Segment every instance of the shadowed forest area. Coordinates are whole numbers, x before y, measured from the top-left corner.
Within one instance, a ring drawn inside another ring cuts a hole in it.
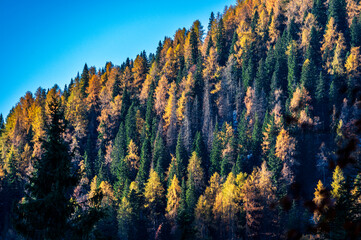
[[[360,146],[361,122],[361,2],[357,0],[244,0],[225,8],[223,13],[211,14],[207,26],[195,21],[189,29],[178,29],[173,36],[160,41],[156,52],[148,54],[143,51],[133,59],[128,59],[119,65],[109,62],[100,68],[86,66],[63,89],[56,85],[50,89],[39,88],[35,93],[27,92],[5,118],[0,119],[0,239],[224,239],[361,239],[361,168]]]

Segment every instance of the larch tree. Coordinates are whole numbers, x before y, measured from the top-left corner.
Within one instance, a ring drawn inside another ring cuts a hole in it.
[[[167,200],[166,213],[167,211],[166,216],[169,220],[175,224],[177,217],[180,204],[181,189],[178,179],[176,175],[174,175],[171,182],[170,186],[168,187],[167,196],[166,195]]]
[[[291,136],[289,134],[286,130],[282,128],[279,133],[277,137],[275,148],[276,149],[275,154],[277,157],[281,159],[283,163],[282,174],[283,179],[285,180],[287,184],[290,184],[294,182],[295,175],[294,171],[296,170],[294,168],[297,163],[296,159],[294,158],[296,147],[296,140]]]
[[[134,60],[133,69],[132,67],[133,79],[134,79],[133,82],[132,86],[134,90],[134,93],[138,95],[140,93],[141,87],[146,78],[147,68],[147,64],[146,59],[144,59],[141,55],[137,55],[136,59]]]
[[[172,82],[170,87],[168,91],[168,99],[167,104],[165,108],[163,117],[164,121],[164,127],[163,125],[164,130],[167,134],[167,146],[174,150],[174,148],[176,140],[176,125],[177,121],[176,112],[176,106],[177,102],[176,95],[176,86],[175,82]]]
[[[132,176],[132,179],[134,179],[137,171],[138,171],[140,164],[140,158],[138,155],[138,148],[134,142],[133,140],[130,140],[128,147],[127,154],[125,157],[124,161],[126,161],[128,166],[129,166],[130,175]]]
[[[168,86],[168,79],[163,75],[162,75],[155,90],[155,100],[154,107],[157,114],[157,115],[161,115],[163,112],[166,105],[166,101]]]
[[[195,191],[199,196],[201,192],[202,192],[205,185],[204,175],[204,171],[201,165],[201,158],[197,155],[195,151],[194,151],[191,156],[189,160],[189,163],[187,168],[188,176],[188,180],[190,180],[193,182],[195,189]]]
[[[155,234],[155,232],[158,227],[159,222],[162,214],[164,210],[164,189],[160,181],[160,179],[157,173],[152,169],[151,169],[149,178],[146,184],[145,185],[144,193],[145,203],[144,208],[148,211],[149,215],[148,216],[152,223],[152,230]]]
[[[266,164],[264,161],[261,168],[256,168],[252,173],[246,180],[242,188],[243,199],[244,203],[244,210],[246,213],[246,232],[249,237],[254,238],[261,238],[264,236],[271,238],[275,230],[273,225],[268,223],[274,222],[269,220],[274,219],[274,210],[271,209],[271,205],[274,204],[275,198],[275,188],[272,183],[271,178],[271,173],[267,169]],[[269,224],[264,224],[266,222]]]

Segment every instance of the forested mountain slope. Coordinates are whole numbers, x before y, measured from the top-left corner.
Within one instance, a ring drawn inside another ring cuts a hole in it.
[[[198,20],[188,29],[178,29],[172,38],[166,37],[159,43],[156,53],[147,54],[143,51],[133,59],[128,59],[119,66],[107,61],[104,68],[85,67],[63,90],[56,85],[48,90],[39,88],[35,94],[28,92],[11,111],[4,122],[1,116],[0,213],[0,238],[17,239],[18,233],[32,239],[53,239],[48,222],[42,227],[35,224],[29,211],[42,211],[37,204],[28,204],[54,193],[44,185],[48,171],[49,184],[63,193],[64,199],[58,195],[42,209],[50,209],[58,203],[75,204],[66,217],[59,216],[63,233],[66,239],[301,239],[360,239],[361,217],[361,180],[359,139],[361,128],[360,91],[361,69],[361,3],[357,0],[245,0],[226,8],[222,14],[211,14],[208,25],[204,28]],[[76,221],[77,214],[100,219],[94,226],[86,221]],[[63,164],[51,165],[48,160],[60,155]],[[77,177],[77,181],[69,179],[56,179],[66,173]]]

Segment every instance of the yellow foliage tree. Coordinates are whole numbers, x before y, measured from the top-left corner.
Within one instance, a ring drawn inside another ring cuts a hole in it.
[[[271,177],[271,173],[266,166],[266,162],[262,162],[261,168],[255,168],[250,176],[248,176],[244,183],[242,187],[242,198],[244,203],[243,206],[246,213],[246,229],[248,236],[255,238],[268,235],[270,230],[275,222],[275,215],[274,211],[270,206],[276,201],[275,190],[276,190],[272,183]]]
[[[314,212],[314,219],[317,223],[320,220],[322,212],[327,210],[328,208],[326,201],[329,197],[328,192],[324,186],[321,180],[319,180],[317,186],[315,190],[314,195],[313,201],[317,207],[315,211]]]
[[[308,92],[305,87],[302,85],[297,87],[292,96],[290,103],[289,109],[293,118],[297,120],[299,126],[309,125],[310,127],[313,123],[313,119],[307,115],[307,109],[312,111],[312,107],[310,106],[311,98]]]
[[[172,82],[170,87],[168,91],[168,97],[167,104],[165,108],[163,118],[165,123],[164,125],[164,129],[166,132],[166,130],[169,126],[171,122],[171,121],[172,114],[174,114],[176,107],[176,87],[176,83],[174,82]]]
[[[101,89],[101,80],[99,76],[97,75],[93,75],[89,81],[89,85],[86,91],[87,95],[86,104],[87,102],[88,110],[92,108],[93,106],[96,107],[99,103],[99,96]],[[97,108],[96,110],[98,110]]]
[[[297,163],[294,157],[295,152],[296,148],[296,140],[292,137],[289,134],[284,128],[282,128],[277,137],[276,144],[276,148],[275,155],[283,161],[283,163],[282,176],[285,180],[287,184],[291,184],[294,180],[294,174],[293,169],[294,167]]]
[[[128,153],[124,160],[127,162],[131,169],[135,169],[135,170],[139,169],[139,163],[140,157],[138,155],[138,149],[136,145],[133,140],[130,140],[130,142],[128,146]]]
[[[150,210],[151,214],[154,216],[158,216],[160,213],[162,205],[162,203],[164,195],[164,189],[160,181],[160,179],[158,175],[154,170],[155,169],[151,169],[148,181],[145,185],[144,194],[145,199],[145,203],[144,207]]]
[[[151,67],[149,72],[146,76],[146,78],[143,84],[142,85],[142,89],[139,98],[142,103],[146,103],[145,102],[148,97],[148,96],[150,89],[151,84],[154,83],[155,79],[158,77],[159,73],[158,65],[156,61],[155,60]]]
[[[168,79],[163,75],[162,74],[160,81],[159,79],[158,85],[155,90],[155,100],[154,107],[156,111],[157,115],[161,115],[163,113],[166,103],[166,96],[168,88]]]
[[[345,185],[346,181],[343,172],[339,166],[336,166],[335,170],[334,170],[332,179],[333,179],[332,183],[331,184],[332,189],[331,192],[332,196],[337,200],[339,200],[342,195],[346,193]]]
[[[147,66],[146,60],[142,57],[139,55],[137,55],[136,59],[134,60],[133,69],[132,67],[133,79],[134,79],[133,82],[132,86],[136,94],[139,94],[141,87],[143,83],[146,78]]]
[[[344,62],[344,52],[346,48],[345,41],[344,37],[342,33],[339,33],[338,36],[336,43],[336,47],[334,53],[333,62],[332,60],[331,67],[332,65],[331,73],[335,75],[335,74],[340,75],[344,74],[345,70],[343,60]]]
[[[356,78],[360,76],[361,74],[361,60],[360,47],[352,47],[349,55],[346,61],[345,66],[347,73],[352,77]]]
[[[203,170],[201,166],[201,159],[197,154],[195,151],[192,154],[191,158],[189,159],[189,163],[187,169],[188,173],[188,177],[189,179],[192,178],[193,180],[194,186],[196,191],[198,192],[203,189],[204,185],[205,185],[204,180],[204,174]]]
[[[179,206],[180,206],[181,190],[179,183],[179,182],[176,175],[175,174],[168,189],[167,197],[167,201],[166,212],[167,212],[166,216],[170,221],[175,222],[176,218],[177,218]]]

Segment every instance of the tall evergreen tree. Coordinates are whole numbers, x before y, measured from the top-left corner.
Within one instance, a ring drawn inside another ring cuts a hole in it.
[[[357,47],[361,46],[361,21],[356,17],[354,17],[352,21],[352,23],[350,27],[351,42],[351,46],[353,47]]]
[[[182,134],[183,133],[179,132],[177,141],[176,150],[177,171],[177,177],[181,179],[181,178],[185,177],[187,162],[187,158],[188,158],[186,150],[183,143]]]
[[[87,64],[85,63],[82,74],[81,73],[80,84],[81,88],[81,92],[83,96],[84,97],[85,97],[86,91],[89,85],[89,72]]]
[[[213,139],[212,148],[210,154],[210,161],[209,176],[211,176],[216,172],[220,172],[221,162],[222,161],[221,154],[221,144],[220,140],[218,136],[218,125],[217,123],[213,134]]]
[[[214,22],[215,18],[214,14],[212,11],[209,19],[208,27],[208,31],[211,31],[213,22]]]
[[[347,20],[346,16],[347,16],[346,10],[346,6],[347,4],[345,0],[331,0],[329,3],[328,13],[328,17],[330,18],[333,17],[337,26],[337,30],[340,31],[345,34],[347,32],[348,28]]]
[[[169,165],[168,158],[167,156],[165,147],[164,142],[161,136],[159,135],[158,135],[155,141],[154,151],[153,160],[153,164],[155,164],[155,169],[154,169],[161,180],[162,182],[164,179],[166,170]]]
[[[224,66],[228,58],[226,43],[225,32],[224,25],[222,17],[219,21],[218,26],[216,38],[216,47],[218,58],[218,62],[220,66]]]
[[[149,137],[146,137],[143,142],[141,150],[140,161],[140,165],[136,180],[138,181],[140,189],[141,188],[142,189],[145,183],[148,178],[149,173],[151,165],[151,158],[152,160],[151,152],[151,145]]]
[[[121,164],[121,161],[124,161],[124,158],[126,154],[126,137],[125,132],[124,125],[125,124],[121,123],[117,134],[115,138],[114,143],[113,149],[111,155],[112,160],[111,164],[111,168],[112,174],[116,175],[117,171]]]
[[[128,112],[126,116],[125,123],[126,141],[126,145],[128,146],[131,140],[137,142],[136,125],[136,114],[137,110],[133,102],[132,105],[129,107]]]
[[[192,65],[196,65],[199,57],[198,40],[197,36],[196,31],[193,27],[191,30],[190,36],[191,54],[191,59],[190,64]]]
[[[314,2],[313,0],[313,5],[312,12],[314,16],[315,16],[318,24],[321,29],[324,29],[326,25],[327,21],[327,11],[326,7],[325,0],[315,0]]]
[[[64,117],[59,100],[53,97],[47,105],[47,111],[49,115],[49,123],[47,127],[47,138],[43,145],[44,149],[44,153],[41,159],[37,161],[34,167],[35,171],[30,178],[30,183],[27,187],[27,194],[22,202],[17,205],[16,212],[15,225],[18,231],[26,238],[41,239],[61,239],[69,229],[69,219],[75,210],[75,206],[71,199],[71,195],[79,179],[76,170],[72,166],[68,147],[62,136],[65,130]]]
[[[201,132],[198,131],[196,134],[194,139],[192,151],[195,151],[197,154],[202,160],[202,166],[204,169],[208,169],[209,167],[207,152],[206,148]]]

